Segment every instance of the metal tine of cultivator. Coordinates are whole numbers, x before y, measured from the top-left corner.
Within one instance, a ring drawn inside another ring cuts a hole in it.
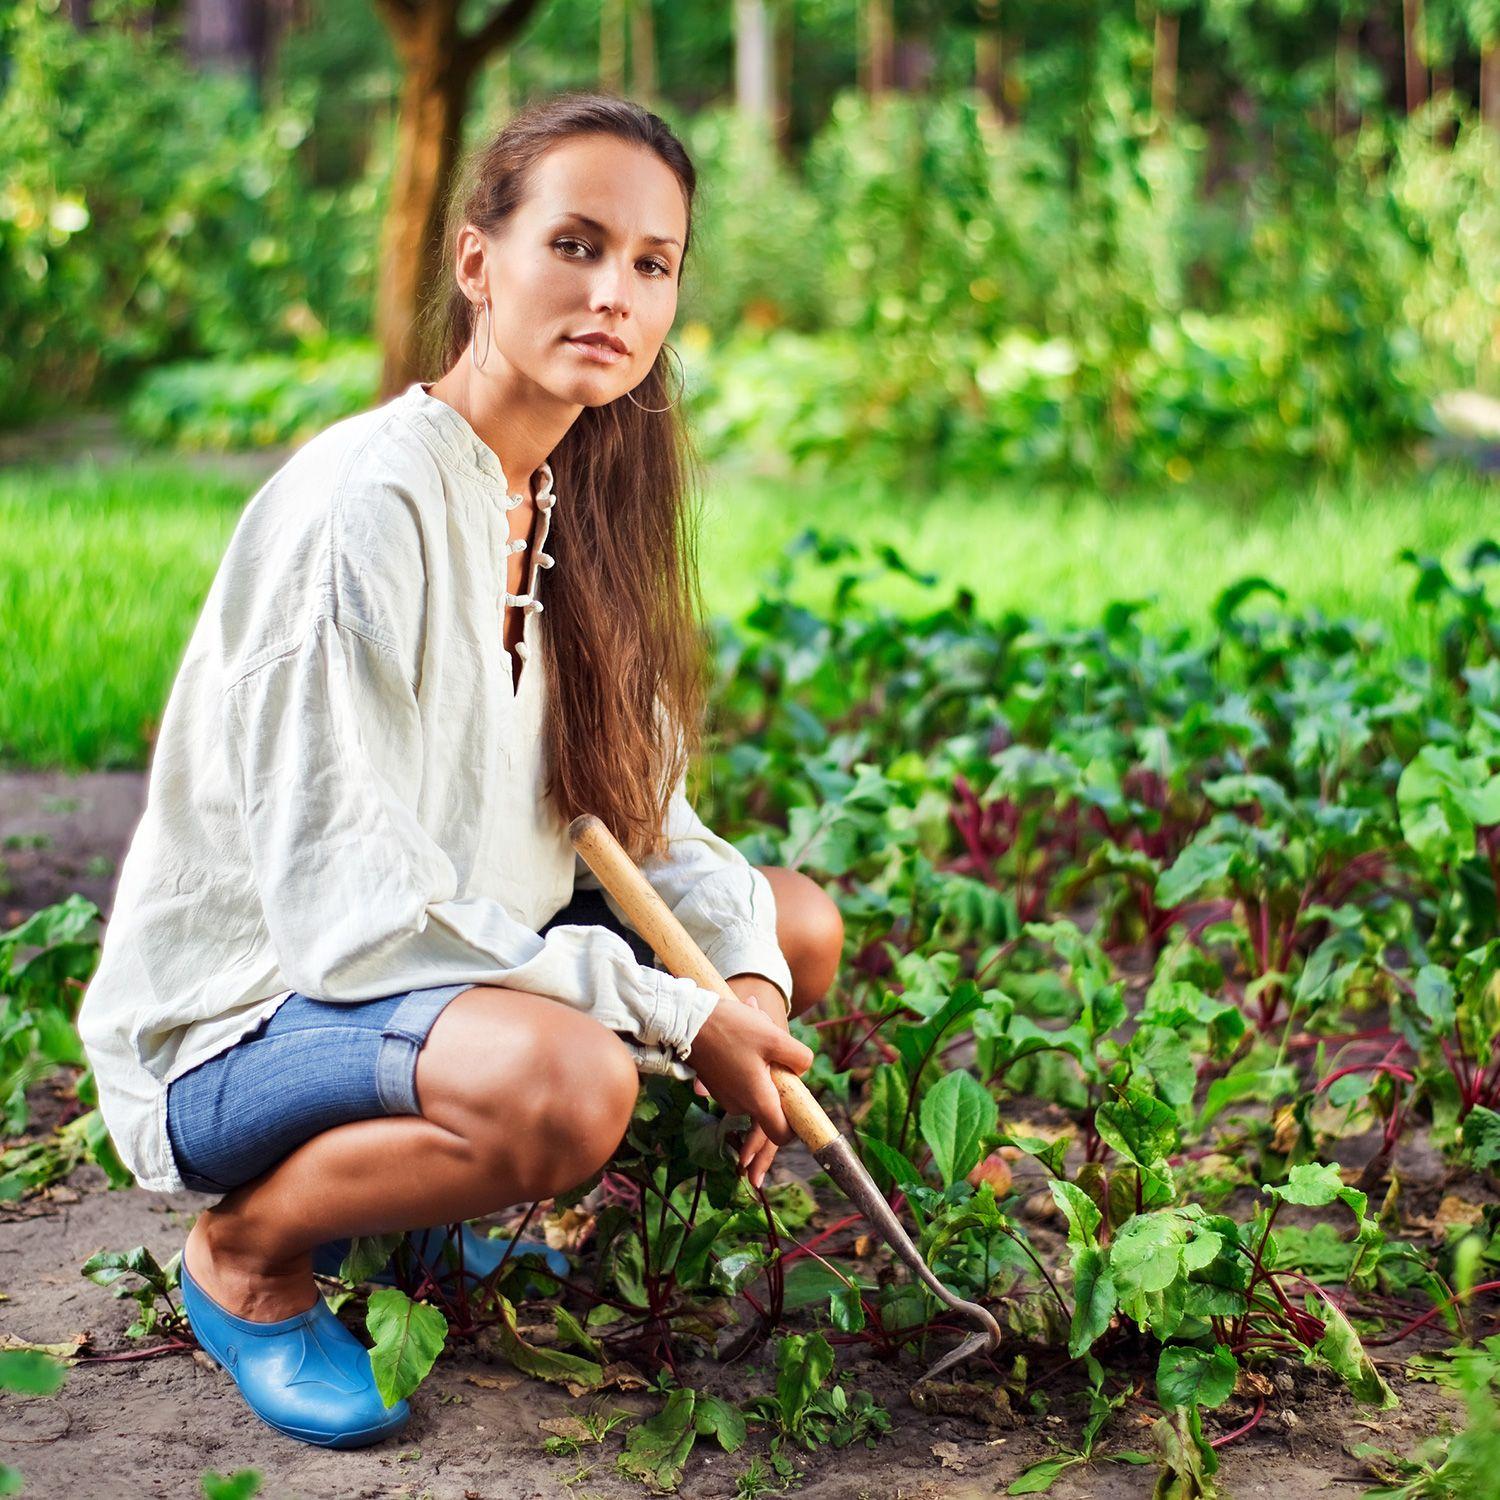
[[[894,1251],[942,1302],[980,1325],[980,1329],[935,1362],[922,1378],[931,1381],[972,1357],[993,1351],[1001,1343],[1002,1331],[992,1314],[982,1306],[956,1296],[936,1278],[896,1215],[849,1144],[841,1135],[812,1151],[812,1155]]]

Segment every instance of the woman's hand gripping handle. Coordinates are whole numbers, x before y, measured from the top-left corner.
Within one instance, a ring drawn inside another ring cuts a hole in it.
[[[770,1141],[785,1145],[795,1133],[813,1151],[837,1137],[836,1128],[798,1075],[812,1065],[813,1052],[753,1005],[740,1000],[603,823],[588,813],[573,820],[568,829],[571,843],[671,974],[689,978],[721,999],[693,1040],[690,1061],[709,1093],[730,1113],[747,1113]]]

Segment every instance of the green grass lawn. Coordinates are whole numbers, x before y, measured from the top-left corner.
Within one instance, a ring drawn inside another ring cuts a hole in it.
[[[939,576],[931,591],[890,576],[869,595],[902,610],[930,608],[967,585],[988,614],[1015,608],[1054,623],[1095,623],[1109,600],[1155,598],[1142,623],[1206,629],[1213,599],[1229,582],[1251,573],[1266,576],[1288,591],[1290,606],[1379,621],[1397,653],[1421,651],[1425,634],[1408,603],[1413,573],[1395,560],[1405,546],[1455,562],[1472,541],[1500,531],[1497,485],[1457,470],[1353,482],[1309,481],[1138,490],[1117,497],[998,481],[988,492],[955,485],[895,492],[855,481],[719,477],[709,489],[702,548],[704,596],[711,611],[734,618],[750,606],[788,541],[809,526],[895,547],[912,567]],[[0,639],[6,642],[0,709],[0,762],[66,768],[144,765],[159,714],[219,558],[256,480],[224,477],[174,459],[121,460],[115,464],[0,470]],[[795,597],[817,606],[832,585],[795,586]]]

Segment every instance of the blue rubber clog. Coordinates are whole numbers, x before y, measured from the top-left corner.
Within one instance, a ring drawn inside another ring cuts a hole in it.
[[[506,1237],[489,1238],[478,1233],[467,1222],[461,1228],[465,1280],[473,1287],[498,1267],[512,1241]],[[455,1271],[444,1256],[444,1249],[452,1243],[447,1225],[408,1233],[407,1239],[410,1247],[421,1263],[432,1269],[442,1268],[442,1279],[450,1282]],[[336,1278],[351,1243],[347,1238],[322,1243],[314,1250],[313,1269],[319,1275]],[[514,1242],[512,1257],[530,1253],[543,1255],[547,1267],[560,1276],[568,1274],[571,1266],[564,1255],[539,1241],[522,1239]],[[379,1285],[396,1285],[396,1279],[389,1265],[370,1280]]]
[[[307,1311],[276,1322],[256,1322],[236,1316],[218,1304],[194,1281],[184,1262],[180,1264],[181,1295],[189,1324],[203,1350],[229,1373],[251,1409],[262,1420],[281,1433],[304,1442],[331,1448],[354,1448],[377,1442],[405,1427],[411,1412],[404,1398],[388,1408],[377,1390],[368,1351],[341,1323],[320,1295]]]

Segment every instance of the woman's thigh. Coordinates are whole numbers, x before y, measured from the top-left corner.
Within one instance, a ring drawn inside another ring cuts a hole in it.
[[[414,1070],[418,1053],[439,1013],[471,985],[455,983],[362,1002],[329,1002],[294,993],[256,1030],[225,1051],[174,1080],[168,1087],[167,1130],[185,1184],[202,1192],[225,1192],[259,1175],[313,1135],[342,1124],[379,1115],[419,1114],[414,1091]]]
[[[168,1134],[186,1186],[199,1191],[224,1193],[258,1176],[314,1135],[352,1121],[385,1115],[420,1115],[431,1099],[435,1123],[491,1127],[499,1113],[517,1121],[549,1100],[550,1091],[525,1088],[528,1077],[586,1090],[591,1071],[605,1080],[599,1104],[607,1119],[623,1097],[628,1053],[611,1032],[554,1000],[513,990],[454,983],[361,1002],[330,1002],[294,993],[254,1033],[172,1082],[168,1091]],[[599,891],[582,890],[540,930],[563,924],[603,924],[623,936],[644,963],[651,957],[642,940],[610,913]],[[436,1052],[427,1047],[429,1036],[457,997],[475,996],[444,1029]]]
[[[592,1017],[548,997],[497,987],[476,987],[455,998],[438,1017],[416,1060],[415,1085],[420,1112],[426,1119],[473,1142],[480,1155],[492,1151],[511,1159],[520,1148],[544,1142],[550,1147],[590,1152],[602,1142],[606,1154],[619,1142],[634,1106],[639,1082],[634,1060],[622,1039]]]

